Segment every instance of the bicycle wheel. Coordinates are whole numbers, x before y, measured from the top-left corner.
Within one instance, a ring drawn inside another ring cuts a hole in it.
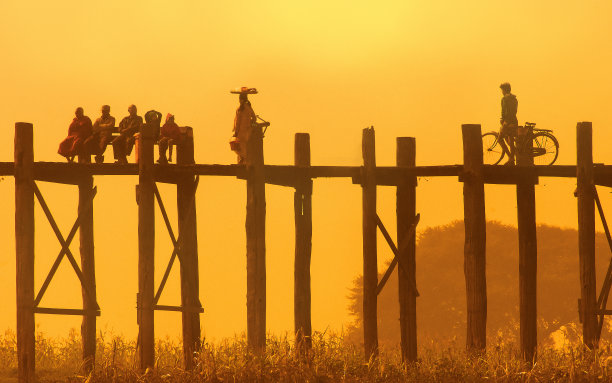
[[[538,132],[533,135],[533,144],[532,153],[535,165],[552,165],[556,160],[558,156],[559,145],[557,139],[551,134],[547,132]]]
[[[482,135],[483,147],[483,163],[485,164],[496,165],[503,159],[504,153],[502,148],[498,141],[498,136],[499,136],[497,132],[488,132]]]

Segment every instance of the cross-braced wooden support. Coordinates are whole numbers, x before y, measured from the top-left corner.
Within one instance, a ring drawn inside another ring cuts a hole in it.
[[[16,262],[17,330],[18,379],[20,383],[29,383],[35,381],[35,339],[34,298],[34,193],[33,182],[34,178],[33,163],[34,159],[33,150],[33,124],[17,122],[15,126],[14,157],[15,193],[15,228]]]
[[[577,126],[577,188],[578,222],[580,279],[581,290],[580,309],[583,327],[583,343],[591,348],[597,347],[597,332],[598,324],[595,312],[596,308],[595,251],[595,221],[594,182],[592,148],[592,126],[590,122],[579,122]]]
[[[181,303],[183,308],[190,308],[182,312],[183,336],[183,347],[186,369],[192,369],[195,354],[199,353],[201,345],[200,315],[202,308],[199,298],[199,269],[197,239],[197,222],[195,194],[199,179],[192,174],[188,174],[179,178],[177,185],[177,204],[179,228],[179,233],[181,284]],[[194,154],[193,132],[189,127],[187,139],[181,140],[177,146],[177,165],[191,165],[195,163]]]
[[[414,218],[416,214],[416,193],[417,179],[414,175],[402,179],[397,187],[396,197],[397,233],[399,252],[398,256],[407,267],[398,269],[398,288],[400,320],[400,334],[402,357],[403,361],[412,362],[417,361],[417,330],[416,299],[418,295],[416,288],[416,225],[419,220]],[[414,137],[398,137],[396,143],[396,166],[401,167],[415,167],[416,143]],[[409,235],[405,235],[408,231]]]
[[[517,200],[519,261],[519,290],[520,320],[520,344],[521,354],[524,360],[530,363],[534,361],[536,355],[537,339],[537,244],[535,198],[535,185],[532,177],[527,176],[517,182],[516,191]],[[534,165],[533,157],[527,151],[517,151],[517,165],[530,167]],[[533,141],[528,142],[530,152]]]
[[[139,327],[138,344],[140,369],[144,370],[154,366],[155,361],[154,340],[154,309],[153,305],[154,291],[154,259],[155,237],[154,192],[154,170],[153,166],[154,152],[153,130],[145,124],[140,133],[138,149],[138,155],[139,183],[137,187],[138,219],[138,273],[137,320]]]
[[[263,143],[263,133],[260,127],[253,127],[247,146],[246,164],[247,168],[247,190],[246,227],[247,257],[247,340],[250,348],[259,352],[265,350],[266,340],[266,273],[265,250],[265,223],[266,211]]]
[[[464,258],[464,270],[466,285],[467,319],[467,325],[466,348],[471,351],[484,351],[486,347],[486,330],[487,308],[486,279],[486,230],[483,169],[483,149],[480,125],[462,124],[464,159],[463,180],[465,237]]]
[[[363,129],[362,144],[363,167],[362,174],[362,180],[363,238],[363,320],[365,357],[367,361],[377,357],[378,353],[377,308],[377,288],[378,282],[377,259],[377,242],[376,237],[377,233],[376,208],[376,178],[375,169],[376,165],[375,152],[375,136],[374,127]]]
[[[304,168],[296,183],[294,197],[295,225],[295,255],[294,278],[294,318],[296,342],[301,351],[312,348],[311,307],[311,282],[310,275],[312,240],[312,181],[305,172],[306,168],[310,166],[310,136],[306,133],[296,133],[295,138],[295,166]]]

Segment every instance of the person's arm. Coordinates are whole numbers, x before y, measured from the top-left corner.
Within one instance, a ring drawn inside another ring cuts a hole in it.
[[[110,131],[114,130],[115,126],[115,118],[111,116],[108,120],[109,121],[105,122],[100,121],[100,123],[98,123],[98,131]]]
[[[501,113],[500,124],[503,124],[504,121],[506,116],[505,105],[505,97],[502,97],[501,102]]]

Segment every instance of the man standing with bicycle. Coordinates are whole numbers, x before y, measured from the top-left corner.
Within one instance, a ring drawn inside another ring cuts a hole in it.
[[[514,165],[515,154],[516,150],[514,140],[517,135],[518,127],[517,113],[518,103],[516,96],[511,93],[511,85],[507,82],[500,84],[503,96],[501,102],[501,128],[499,136],[499,142],[504,152],[509,158],[505,165]]]

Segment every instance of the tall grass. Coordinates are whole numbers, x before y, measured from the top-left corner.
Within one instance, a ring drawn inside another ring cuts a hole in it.
[[[314,333],[313,348],[309,354],[300,356],[291,338],[270,336],[266,352],[260,356],[249,352],[244,335],[214,343],[204,342],[201,352],[194,356],[195,368],[191,371],[182,370],[182,348],[179,340],[168,339],[158,340],[156,344],[156,367],[147,371],[138,371],[135,341],[103,333],[99,334],[95,372],[87,376],[82,373],[81,345],[78,333],[72,330],[66,338],[49,339],[39,332],[36,341],[36,369],[40,381],[93,382],[288,382],[466,382],[577,382],[612,381],[612,359],[609,343],[603,343],[597,351],[586,350],[579,344],[573,343],[560,350],[539,348],[537,361],[531,365],[520,360],[516,343],[506,341],[499,336],[483,355],[467,355],[460,345],[448,343],[443,348],[439,342],[429,341],[419,349],[419,361],[413,364],[402,364],[398,348],[382,348],[379,359],[365,363],[361,347],[347,343],[341,335]],[[0,337],[0,380],[14,380],[16,376],[16,340],[14,332],[8,331]]]

